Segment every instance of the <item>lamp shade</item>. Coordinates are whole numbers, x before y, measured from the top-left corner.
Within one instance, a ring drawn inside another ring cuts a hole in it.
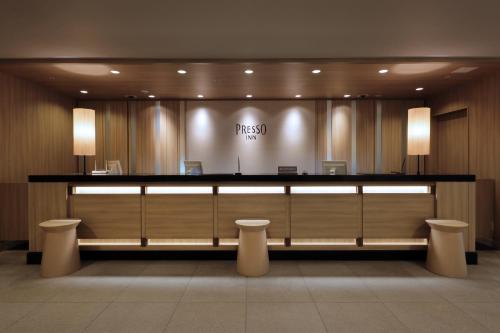
[[[79,108],[73,108],[73,146],[74,155],[83,156],[94,156],[96,150],[95,137],[95,111],[91,109]]]
[[[430,155],[430,129],[431,109],[427,107],[421,107],[419,108],[413,108],[408,110],[407,153],[409,155]]]

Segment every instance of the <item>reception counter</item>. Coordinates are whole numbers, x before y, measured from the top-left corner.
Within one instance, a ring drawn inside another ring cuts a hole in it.
[[[271,220],[267,233],[269,250],[282,251],[350,251],[383,250],[408,251],[426,249],[429,231],[424,219],[434,217],[461,220],[470,224],[464,235],[465,248],[469,255],[475,254],[475,177],[468,175],[351,175],[344,176],[315,175],[213,175],[196,176],[170,175],[92,176],[88,175],[35,175],[29,177],[29,248],[32,255],[42,250],[42,235],[38,224],[44,220],[68,217],[82,218],[82,222],[78,229],[79,246],[82,251],[207,251],[236,250],[238,231],[234,223],[235,219],[254,218]]]

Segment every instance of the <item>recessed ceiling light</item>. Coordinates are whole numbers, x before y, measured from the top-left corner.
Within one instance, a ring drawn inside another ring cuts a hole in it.
[[[204,98],[204,95],[200,94],[198,94],[197,97],[200,98]]]
[[[296,97],[294,98],[300,98],[303,96],[299,94],[298,94],[294,96]]]
[[[350,94],[346,94],[345,93],[344,98],[348,98],[352,96]]]
[[[313,69],[312,72],[313,74],[317,74],[321,73],[321,70],[319,69]]]
[[[80,90],[80,93],[84,94],[88,94],[88,91],[86,90]]]
[[[425,89],[422,87],[418,87],[414,90],[418,91],[422,91]]]
[[[250,94],[248,94],[247,93],[246,98],[251,98],[254,96]]]
[[[243,72],[246,74],[252,74],[255,72],[251,69],[247,69]]]
[[[377,72],[380,74],[385,74],[389,72],[389,70],[387,69],[381,69]]]
[[[149,98],[155,98],[155,95],[149,94],[151,95],[148,95]]]
[[[181,69],[177,70],[178,75],[179,74],[182,74],[183,75],[187,73],[187,71],[183,69]]]
[[[120,74],[120,71],[116,70],[110,70],[110,73],[115,75]]]

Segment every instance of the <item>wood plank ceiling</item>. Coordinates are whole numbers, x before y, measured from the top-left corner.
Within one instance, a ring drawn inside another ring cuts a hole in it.
[[[244,99],[248,94],[257,99],[273,99],[306,98],[342,98],[347,94],[354,98],[365,95],[372,98],[420,98],[439,93],[466,81],[473,80],[486,73],[500,68],[500,62],[490,61],[464,60],[409,62],[370,62],[349,61],[341,62],[281,62],[277,61],[261,62],[164,62],[146,60],[142,61],[98,62],[50,62],[36,61],[32,62],[10,61],[0,62],[0,70],[54,89],[66,95],[80,99],[123,99],[130,95],[140,99],[146,99],[151,94],[157,98],[174,99],[196,99],[200,95],[207,99]],[[467,73],[453,73],[456,69],[475,68]],[[379,69],[389,69],[388,73],[380,74]],[[316,69],[322,70],[317,75],[311,72]],[[246,69],[252,69],[252,74],[245,74]],[[186,70],[185,74],[178,74],[179,69]],[[119,74],[111,74],[111,70],[119,71]],[[88,94],[81,94],[80,90],[87,90]],[[424,91],[415,91],[419,87],[423,87]]]

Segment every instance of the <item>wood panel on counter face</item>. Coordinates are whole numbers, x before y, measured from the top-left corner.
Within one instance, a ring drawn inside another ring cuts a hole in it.
[[[42,231],[38,224],[47,220],[63,218],[68,217],[67,200],[67,183],[29,183],[28,188],[28,199],[29,239],[29,251],[41,251],[43,246],[42,237]]]
[[[362,231],[362,199],[361,195],[347,195],[333,194],[329,195],[319,194],[292,194],[290,207],[291,223],[291,237],[294,238],[322,239],[327,238],[356,238],[361,237]]]
[[[0,202],[4,209],[0,209],[0,240],[28,240],[28,204],[27,200],[28,196],[28,183],[4,183],[0,185]]]
[[[453,219],[465,222],[469,224],[469,226],[464,234],[464,244],[467,251],[475,251],[475,220],[476,216],[475,207],[475,183],[457,182],[437,182],[436,187],[437,218],[448,219]]]
[[[363,237],[368,238],[427,238],[429,234],[429,229],[424,219],[435,217],[434,202],[434,195],[430,194],[363,194]]]
[[[126,101],[78,101],[79,107],[90,108],[95,110],[96,120],[96,157],[87,157],[87,171],[89,172],[94,169],[94,161],[97,161],[97,166],[100,170],[104,168],[106,160],[119,160],[121,164],[124,173],[128,173],[128,109]]]
[[[214,197],[210,195],[158,195],[147,195],[144,200],[145,205],[144,208],[146,238],[155,239],[200,239],[213,238],[214,218]]]
[[[180,101],[133,101],[129,102],[130,128],[129,144],[130,148],[130,170],[132,173],[161,174],[177,174],[179,169],[179,141]]]
[[[234,222],[239,219],[265,219],[270,220],[270,224],[267,230],[267,238],[285,238],[286,234],[289,212],[289,201],[287,195],[275,194],[237,194],[233,195],[227,194],[218,194],[218,238],[238,238],[238,229]]]
[[[500,72],[496,71],[482,78],[449,90],[430,99],[430,104],[434,116],[466,109],[468,117],[469,149],[468,159],[469,173],[476,175],[476,179],[493,179],[495,183],[495,216],[496,242],[500,242],[500,188]],[[430,158],[435,162],[431,164],[433,168],[427,172],[439,173],[441,168],[449,168],[446,164],[437,165],[438,155],[435,152]]]
[[[81,218],[82,222],[77,229],[78,238],[89,239],[95,238],[102,239],[141,239],[141,200],[140,195],[70,195],[70,213],[72,217]]]

